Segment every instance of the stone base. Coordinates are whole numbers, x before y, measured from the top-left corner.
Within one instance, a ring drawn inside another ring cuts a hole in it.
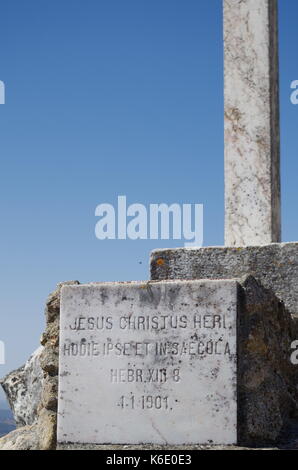
[[[272,289],[278,298],[284,302],[285,306],[292,316],[298,318],[298,243],[285,243],[251,247],[236,248],[222,247],[210,247],[198,249],[188,248],[157,250],[153,251],[151,257],[151,280],[181,279],[225,279],[240,278],[244,276],[251,275],[261,282],[264,287]]]
[[[117,451],[154,451],[158,450],[165,451],[178,451],[182,452],[186,451],[198,451],[232,450],[236,451],[241,450],[248,450],[252,451],[261,450],[298,450],[298,420],[289,422],[289,424],[285,429],[278,443],[273,446],[253,447],[242,447],[237,445],[231,446],[227,446],[219,445],[215,446],[207,445],[178,446],[136,445],[105,445],[83,444],[57,444],[57,450],[86,450],[109,451],[113,451],[117,453]]]
[[[237,337],[238,347],[238,372],[237,376],[238,404],[238,445],[256,447],[270,446],[272,442],[275,446],[280,442],[290,420],[297,418],[297,406],[298,402],[296,382],[297,368],[290,363],[291,343],[295,337],[294,321],[282,302],[275,295],[270,289],[266,289],[251,276],[239,279],[238,306],[238,316],[239,320]],[[114,445],[109,448],[113,449],[133,448]],[[64,445],[58,444],[60,449],[70,448],[68,444]],[[193,448],[207,448],[204,446],[189,446]],[[72,444],[77,448],[83,447],[78,444]],[[98,449],[108,449],[105,445]],[[155,445],[150,448],[160,447]]]
[[[250,275],[239,283],[240,321],[238,333],[238,416],[239,444],[260,448],[274,441],[274,448],[298,448],[298,428],[296,420],[290,431],[288,429],[289,420],[297,418],[297,372],[298,367],[290,364],[290,342],[298,337],[294,327],[295,323],[283,305],[270,289],[266,289]],[[292,309],[291,313],[297,316],[298,296],[294,297],[298,287],[295,283],[295,275],[298,281],[298,256],[295,260],[298,244],[288,244],[251,248],[233,249],[225,248],[205,248],[200,250],[186,249],[155,251],[152,256],[152,277],[157,279],[198,278],[231,278],[237,275],[253,272],[262,283],[276,290],[279,298],[283,298]],[[42,369],[46,373],[43,385],[41,407],[38,413],[38,422],[31,426],[25,426],[0,439],[0,450],[35,449],[56,449],[58,346],[61,283],[55,292],[49,297],[46,310],[47,328],[42,338],[42,343],[45,347],[41,360]],[[159,449],[161,446],[115,446],[91,446],[100,450],[125,449]],[[58,449],[80,448],[87,447],[74,444],[70,445],[59,445]],[[189,448],[206,449],[206,446],[189,446]],[[220,446],[212,448],[215,450],[224,448]]]
[[[154,451],[158,450],[163,451],[177,451],[181,452],[188,451],[231,450],[278,450],[278,448],[258,448],[260,449],[253,448],[234,446],[210,446],[206,445],[186,446],[160,446],[140,445],[136,446],[130,445],[121,446],[111,445],[74,444],[58,444],[57,450],[88,450],[107,451],[111,451],[115,452],[120,451]]]
[[[158,450],[165,451],[178,451],[182,452],[186,451],[232,450],[236,451],[241,450],[248,450],[252,451],[257,450],[298,450],[298,421],[296,420],[289,423],[282,434],[278,443],[273,446],[269,446],[257,447],[259,446],[242,447],[237,445],[231,446],[227,446],[219,445],[215,446],[207,445],[178,446],[136,445],[105,445],[83,444],[57,444],[57,450],[86,450],[109,451],[154,451]]]
[[[277,439],[278,420],[282,428],[281,422],[289,412],[288,417],[297,413],[298,399],[298,366],[290,365],[291,341],[298,339],[298,243],[287,243],[262,246],[237,248],[215,247],[196,249],[183,249],[155,250],[151,256],[151,279],[155,281],[174,279],[234,279],[251,275],[258,281],[259,287],[254,286],[252,278],[242,283],[245,293],[243,298],[246,305],[245,315],[241,315],[241,323],[239,333],[239,356],[240,366],[239,387],[240,391],[239,414],[240,433],[245,442],[255,444],[263,439]],[[291,412],[288,407],[292,401],[293,407]],[[272,418],[275,424],[269,424]]]

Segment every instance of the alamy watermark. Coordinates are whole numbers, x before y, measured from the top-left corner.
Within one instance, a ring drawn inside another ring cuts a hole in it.
[[[291,100],[292,105],[297,105],[298,103],[298,80],[294,80],[291,84],[291,89],[295,90],[291,93],[290,101]]]
[[[0,80],[0,104],[5,104],[5,86],[4,82]]]
[[[203,243],[203,204],[179,204],[175,203],[168,205],[164,203],[158,204],[149,204],[148,210],[144,204],[134,203],[128,206],[126,196],[118,196],[118,201],[116,209],[112,204],[106,203],[100,204],[96,207],[95,216],[100,218],[96,224],[95,229],[95,234],[98,240],[112,239],[124,240],[128,239],[133,240],[167,240],[171,239],[176,240],[184,240],[184,247],[202,247]]]

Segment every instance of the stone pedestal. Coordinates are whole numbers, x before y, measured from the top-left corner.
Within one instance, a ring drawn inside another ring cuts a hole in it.
[[[151,280],[180,279],[223,279],[240,278],[251,274],[266,288],[272,289],[278,298],[284,302],[286,308],[294,318],[298,318],[298,243],[288,243],[280,244],[276,243],[262,246],[234,248],[224,247],[189,248],[185,249],[181,248],[175,249],[153,251],[151,257]]]
[[[237,403],[237,437],[238,445],[251,445],[260,447],[271,442],[282,443],[286,448],[291,445],[291,435],[287,432],[282,442],[280,437],[290,418],[295,417],[297,401],[296,372],[297,366],[292,366],[290,360],[290,342],[297,337],[293,331],[294,325],[293,320],[282,303],[271,290],[265,288],[250,275],[244,279],[218,282],[223,286],[237,286],[237,351],[238,355],[237,368],[237,392],[231,403]],[[58,343],[61,288],[64,284],[60,284],[55,292],[49,298],[46,309],[47,327],[41,341],[45,346],[41,360],[41,364],[46,376],[42,386],[42,399],[37,422],[32,426],[26,426],[0,439],[0,449],[56,449],[56,432],[58,396],[57,389],[58,373],[68,372],[63,369],[58,370]],[[125,446],[121,445],[73,444],[65,443],[57,447],[63,449],[127,449],[203,449],[210,448],[210,444],[206,446],[191,444],[186,447],[162,444],[144,444]],[[164,289],[168,282],[151,282],[141,284],[143,301],[147,300],[147,306],[151,303],[157,311],[159,303],[157,292]],[[177,309],[186,307],[177,303],[178,295],[175,302],[175,290],[168,298],[168,306],[173,314]],[[193,386],[193,381],[181,382],[186,391],[190,388],[194,397],[198,388]],[[211,298],[205,290],[203,301],[207,305]],[[161,259],[166,260],[159,252],[156,263],[162,268]],[[130,300],[122,296],[118,307]],[[197,281],[198,285],[208,285],[208,281]],[[227,308],[227,297],[222,304],[222,308]],[[209,380],[212,380],[212,368],[209,367]],[[84,305],[88,308],[88,299],[87,295]],[[81,357],[81,361],[88,360],[88,357]],[[204,380],[208,378],[207,367]],[[83,335],[84,329],[76,332]],[[79,394],[77,404],[82,400]],[[106,385],[104,376],[102,386]],[[172,287],[180,284],[173,282]],[[66,289],[71,290],[68,282]],[[83,319],[79,326],[83,328]],[[198,288],[195,295],[200,295]],[[168,336],[168,329],[163,333]],[[157,253],[153,253],[154,261]],[[213,446],[214,449],[224,448]],[[128,284],[124,282],[123,289]],[[67,373],[63,378],[68,379]],[[74,401],[77,392],[74,392]],[[104,300],[105,296],[99,298]]]
[[[266,289],[251,276],[241,279],[228,280],[167,281],[144,283],[104,283],[63,287],[60,326],[60,375],[58,419],[58,442],[90,445],[103,444],[145,444],[173,446],[181,444],[229,444],[256,445],[277,441],[288,421],[296,413],[297,391],[295,384],[296,368],[290,362],[291,343],[294,336],[294,322],[282,303],[270,289]]]
[[[238,426],[241,442],[253,444],[276,438],[290,416],[297,416],[298,398],[298,369],[290,363],[291,342],[298,338],[298,243],[288,243],[286,244],[273,244],[255,247],[232,248],[218,247],[195,249],[183,249],[155,250],[151,256],[151,280],[180,279],[225,279],[242,278],[243,297],[238,334],[238,399]]]

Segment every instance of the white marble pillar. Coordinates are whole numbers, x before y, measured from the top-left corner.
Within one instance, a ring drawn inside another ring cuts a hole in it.
[[[279,105],[277,0],[224,0],[224,41],[225,73],[225,246],[262,245],[280,241],[280,204]]]

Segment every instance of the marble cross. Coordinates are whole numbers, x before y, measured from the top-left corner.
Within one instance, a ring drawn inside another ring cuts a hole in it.
[[[280,159],[279,126],[279,87],[278,54],[277,0],[224,0],[224,6],[225,112],[225,246],[262,245],[280,241],[281,234],[280,211]]]

